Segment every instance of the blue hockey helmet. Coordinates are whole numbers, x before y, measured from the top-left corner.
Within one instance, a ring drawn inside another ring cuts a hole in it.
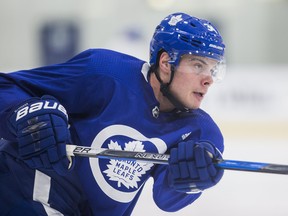
[[[224,52],[225,46],[222,38],[215,26],[208,21],[203,19],[196,18],[184,13],[175,13],[168,16],[164,19],[161,22],[156,28],[152,39],[150,45],[150,64],[156,64],[159,52],[163,50],[167,52],[171,59],[169,63],[175,66],[179,64],[180,57],[185,54],[193,54],[214,59],[220,62],[224,60]]]

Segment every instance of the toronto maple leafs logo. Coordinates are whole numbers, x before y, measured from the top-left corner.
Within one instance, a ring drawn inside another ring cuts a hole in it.
[[[100,189],[109,197],[117,202],[126,203],[131,202],[143,185],[149,176],[148,172],[152,169],[153,164],[142,162],[141,163],[133,161],[112,159],[110,160],[101,160],[97,158],[89,158],[89,162],[93,176]],[[146,152],[147,149],[154,149],[155,152],[159,153],[163,153],[167,151],[167,145],[163,140],[157,137],[147,137],[137,130],[129,126],[120,124],[116,125],[111,125],[104,128],[97,134],[90,147],[97,148],[105,148],[132,151]]]
[[[103,172],[106,173],[109,178],[109,180],[118,182],[116,186],[121,187],[121,185],[124,185],[127,189],[132,188],[138,188],[137,182],[141,181],[140,177],[146,173],[153,165],[153,164],[146,163],[128,160],[119,160],[111,159],[109,164],[107,165],[108,169]],[[125,147],[124,150],[126,151],[130,151],[145,152],[144,147],[144,146],[141,141],[131,141],[127,143],[125,143]],[[108,145],[108,149],[122,150],[121,146],[117,142],[113,142],[112,139]]]
[[[171,26],[176,26],[176,24],[182,20],[182,15],[178,15],[176,16],[172,16],[169,22],[167,23]]]

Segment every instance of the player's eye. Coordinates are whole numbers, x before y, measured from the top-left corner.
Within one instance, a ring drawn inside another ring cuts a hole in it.
[[[205,70],[205,65],[204,64],[199,62],[195,62],[193,65],[193,69],[197,75],[198,74],[203,73]]]

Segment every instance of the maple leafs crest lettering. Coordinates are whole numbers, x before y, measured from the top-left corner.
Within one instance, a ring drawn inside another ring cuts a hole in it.
[[[127,188],[138,188],[138,184],[137,183],[141,180],[141,176],[145,174],[146,172],[150,170],[153,165],[153,164],[128,160],[121,160],[111,159],[109,164],[107,165],[108,169],[103,172],[107,174],[107,175],[111,181],[116,181],[118,187],[122,187],[120,186],[123,185]],[[145,152],[144,147],[144,145],[139,141],[130,141],[132,142],[125,143],[125,147],[124,150],[128,151],[132,151]],[[108,149],[122,150],[121,146],[116,142],[113,142],[112,139],[108,145]]]

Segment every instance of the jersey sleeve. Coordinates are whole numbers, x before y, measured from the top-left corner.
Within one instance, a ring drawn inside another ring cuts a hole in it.
[[[7,115],[15,108],[15,106],[32,97],[40,97],[44,95],[50,95],[56,98],[66,109],[69,115],[92,115],[105,107],[105,103],[108,103],[113,94],[113,86],[115,85],[113,80],[101,72],[101,68],[96,67],[93,61],[97,61],[97,53],[88,50],[81,53],[65,63],[41,67],[29,70],[24,70],[8,73],[0,73],[0,97],[1,101],[0,112],[0,136],[11,141],[11,135],[8,130],[6,124]]]
[[[5,76],[5,74],[0,74],[0,99],[1,103],[0,108],[0,137],[3,138],[13,141],[16,141],[14,135],[11,134],[7,127],[6,118],[7,120],[8,116],[14,107],[15,106],[20,102],[18,101],[24,101],[30,97],[29,93],[28,93],[24,91],[18,86],[14,84],[13,80],[8,77]]]
[[[170,186],[168,182],[168,166],[166,165],[158,165],[158,166],[155,170],[153,176],[154,180],[153,189],[153,197],[154,201],[158,207],[164,211],[170,212],[174,212],[179,210],[194,202],[196,199],[200,197],[201,193],[194,194],[190,194],[182,193],[176,191],[171,187]]]

